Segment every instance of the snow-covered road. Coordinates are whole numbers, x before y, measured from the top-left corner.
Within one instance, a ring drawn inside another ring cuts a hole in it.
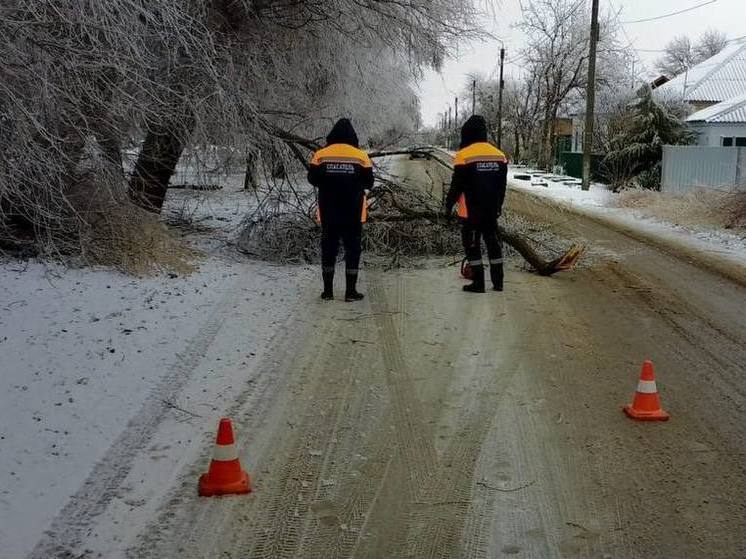
[[[175,406],[184,410],[177,419],[191,423],[175,441],[157,451],[158,461],[182,460],[189,443],[208,431],[231,399],[214,393],[244,384],[280,325],[297,304],[301,285],[309,277],[307,268],[290,269],[224,259],[206,261],[201,271],[187,278],[163,276],[150,279],[134,279],[109,271],[75,270],[37,264],[7,263],[0,268],[0,525],[0,557],[17,558],[30,551],[59,510],[76,494],[76,501],[85,500],[85,507],[117,498],[110,487],[120,484],[134,454],[152,435],[160,417]],[[157,494],[161,480],[145,475],[136,487],[146,495]],[[99,461],[109,455],[108,461],[95,484],[83,485]],[[66,525],[53,535],[73,539],[75,530]],[[203,367],[207,351],[219,352],[209,367]],[[112,459],[111,447],[120,448]],[[240,321],[230,319],[240,313]]]
[[[592,247],[580,269],[547,279],[524,271],[521,262],[509,261],[505,293],[465,297],[450,257],[419,268],[394,271],[366,270],[361,283],[368,296],[361,304],[319,302],[315,267],[276,267],[217,256],[192,277],[134,280],[103,271],[59,270],[10,263],[3,266],[0,462],[0,554],[1,558],[115,557],[495,557],[511,555],[529,557],[744,556],[746,481],[741,458],[746,450],[746,291],[736,283],[582,215],[569,215],[533,196],[512,192],[508,210],[550,225],[560,236]],[[208,465],[216,421],[224,413],[235,419],[242,463],[255,480],[253,495],[212,499],[196,497],[197,477]],[[668,424],[631,423],[619,410],[633,395],[641,360],[653,358],[664,405],[673,416]]]

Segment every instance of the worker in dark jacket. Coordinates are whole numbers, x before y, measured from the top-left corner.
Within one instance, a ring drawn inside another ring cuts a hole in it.
[[[503,260],[501,242],[498,235],[497,220],[501,213],[506,191],[507,173],[507,160],[503,152],[487,142],[487,130],[485,118],[475,115],[468,119],[462,128],[460,148],[455,156],[451,187],[446,198],[446,213],[450,217],[454,204],[458,204],[457,214],[462,220],[462,238],[467,259],[473,271],[473,282],[463,287],[464,291],[483,294],[485,290],[484,271],[481,249],[481,238],[485,241],[489,258],[490,272],[493,288],[497,291],[503,291]]]
[[[366,219],[365,190],[372,188],[374,180],[371,160],[365,152],[359,149],[358,137],[350,121],[344,117],[336,123],[327,137],[327,146],[314,154],[309,167],[308,181],[318,189],[319,218],[322,226],[322,238],[321,242],[323,290],[322,299],[333,300],[333,282],[336,261],[340,239],[344,245],[346,269],[345,301],[356,301],[364,298],[356,289],[360,262],[362,225]]]

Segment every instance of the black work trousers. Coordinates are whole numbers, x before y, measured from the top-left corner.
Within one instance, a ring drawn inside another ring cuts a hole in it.
[[[481,246],[481,240],[484,239],[488,254],[490,266],[501,266],[503,262],[503,257],[501,240],[498,233],[497,225],[482,226],[478,227],[465,222],[462,227],[462,240],[467,260],[472,267],[483,266]]]
[[[327,225],[322,223],[322,236],[321,240],[322,260],[322,270],[326,272],[333,272],[335,267],[340,240],[341,240],[344,246],[346,269],[346,274],[358,274],[361,252],[362,223],[347,225],[329,224]]]

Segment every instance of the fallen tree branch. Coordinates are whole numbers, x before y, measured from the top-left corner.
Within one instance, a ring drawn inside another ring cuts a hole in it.
[[[290,141],[286,141],[286,143],[296,159],[302,164],[308,172],[310,165],[307,158],[303,156],[296,143]]]
[[[518,234],[507,230],[498,224],[498,232],[503,241],[512,246],[541,276],[550,276],[557,272],[572,269],[585,251],[585,247],[580,245],[574,245],[552,261],[548,262],[539,255],[529,242]],[[409,153],[423,154],[453,172],[453,165],[424,148],[418,148],[409,151]],[[437,214],[428,216],[426,212],[417,212],[398,206],[397,209],[412,217],[434,219],[443,218]],[[400,150],[405,154],[408,150]],[[437,148],[429,148],[433,150]]]
[[[561,255],[549,262],[542,258],[529,243],[520,235],[503,227],[498,224],[498,233],[501,239],[515,249],[536,271],[539,275],[550,276],[557,272],[572,269],[582,255],[585,249],[578,245],[574,245]],[[448,222],[443,215],[432,212],[422,212],[402,208],[402,214],[398,215],[393,214],[383,215],[371,215],[371,221],[392,222],[409,221],[413,219],[422,219],[443,224]]]
[[[269,134],[289,144],[296,144],[302,146],[311,151],[315,151],[321,148],[321,146],[318,142],[302,137],[278,127],[266,121],[263,121],[263,125]]]
[[[539,275],[550,276],[557,272],[571,269],[577,262],[585,249],[581,246],[573,245],[564,253],[553,260],[548,262],[535,250],[527,240],[517,233],[507,229],[498,224],[498,232],[502,240],[514,248],[536,271]],[[406,221],[413,219],[425,219],[435,223],[443,224],[448,222],[444,214],[432,211],[423,211],[415,210],[399,202],[395,194],[396,183],[387,178],[379,177],[379,181],[390,195],[391,203],[401,215],[391,214],[379,216],[372,213],[371,220],[378,220],[391,222]]]
[[[406,222],[416,220],[426,220],[439,225],[446,225],[448,221],[427,199],[414,199],[425,210],[414,209],[411,199],[408,204],[399,201],[397,193],[405,190],[402,185],[380,173],[376,173],[377,184],[371,196],[384,195],[398,213],[379,213],[375,211],[369,212],[371,222]],[[536,251],[529,241],[516,232],[498,225],[498,232],[502,240],[516,250],[540,276],[550,276],[557,272],[572,269],[585,251],[585,246],[574,245],[553,260],[547,261]],[[439,150],[431,145],[405,149],[371,152],[368,157],[378,158],[402,155],[417,156],[433,161],[449,171],[453,172],[453,164],[434,152]],[[321,147],[315,141],[303,138],[267,123],[267,129],[274,135],[288,145],[296,159],[308,169],[308,162],[298,148],[298,145],[310,150],[316,150]],[[412,198],[413,192],[409,189],[408,193]]]

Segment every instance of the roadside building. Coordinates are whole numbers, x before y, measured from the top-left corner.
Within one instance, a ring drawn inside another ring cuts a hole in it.
[[[711,189],[728,191],[738,188],[745,189],[746,181],[746,93],[742,93],[738,96],[696,112],[687,118],[687,124],[696,135],[696,146],[663,146],[662,178],[662,187],[664,191],[689,191],[695,189]]]
[[[680,99],[687,103],[694,111],[698,111],[744,94],[746,90],[746,41],[737,41],[729,44],[718,54],[694,66],[683,73],[672,78],[655,89],[655,96],[659,98]]]
[[[714,147],[746,147],[746,89],[741,95],[696,112],[687,118],[687,123],[697,136],[697,145]]]

